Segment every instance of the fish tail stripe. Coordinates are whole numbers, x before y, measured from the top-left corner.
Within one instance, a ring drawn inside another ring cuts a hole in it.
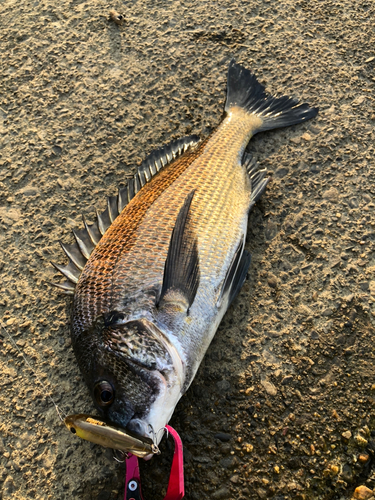
[[[227,85],[227,96],[225,110],[227,112],[234,107],[240,107],[244,109],[249,113],[254,114],[262,120],[262,124],[254,133],[301,123],[316,116],[318,112],[318,108],[310,108],[307,103],[299,104],[298,99],[286,96],[275,97],[265,92],[265,87],[259,83],[255,75],[243,67],[232,60],[229,66]]]

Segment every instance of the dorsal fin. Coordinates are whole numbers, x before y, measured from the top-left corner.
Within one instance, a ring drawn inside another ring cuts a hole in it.
[[[199,284],[200,278],[198,247],[198,243],[197,238],[191,224],[191,218],[189,217],[190,209],[195,190],[192,190],[189,194],[179,212],[172,234],[169,248],[164,270],[163,282],[161,291],[157,306],[162,307],[166,304],[172,304],[182,311],[187,313],[195,298]]]
[[[192,135],[174,141],[156,150],[152,151],[142,163],[133,178],[129,179],[126,187],[119,188],[118,195],[108,197],[106,209],[101,213],[97,213],[97,218],[94,224],[88,225],[84,219],[84,229],[72,230],[76,241],[71,245],[67,245],[61,244],[63,249],[69,260],[68,266],[60,266],[53,264],[55,268],[65,276],[70,282],[62,284],[56,284],[56,286],[68,294],[74,294],[74,287],[79,278],[81,272],[92,252],[108,228],[142,187],[148,182],[164,167],[169,164],[177,158],[183,155],[187,150],[196,146],[200,140],[198,136]]]

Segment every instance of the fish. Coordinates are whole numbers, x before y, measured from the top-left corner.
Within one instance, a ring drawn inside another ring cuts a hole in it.
[[[68,280],[55,285],[65,293],[73,296],[71,330],[72,345],[79,366],[100,417],[113,425],[158,444],[179,400],[189,387],[226,311],[240,291],[248,273],[251,257],[245,247],[249,212],[264,192],[269,179],[246,149],[251,136],[271,129],[299,124],[315,117],[318,109],[289,96],[276,97],[268,93],[252,72],[232,59],[228,69],[226,100],[223,119],[205,140],[193,135],[176,140],[151,153],[143,162],[132,179],[114,196],[108,197],[106,210],[91,225],[84,220],[84,228],[73,232],[76,241],[73,245],[60,244],[70,262],[64,266],[53,264]]]

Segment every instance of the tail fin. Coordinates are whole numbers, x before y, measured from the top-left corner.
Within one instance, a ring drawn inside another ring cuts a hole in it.
[[[240,65],[235,63],[234,58],[230,63],[228,71],[227,90],[227,95],[225,111],[229,111],[230,108],[235,106],[240,107],[262,119],[263,123],[254,133],[301,123],[316,116],[318,112],[318,108],[310,108],[307,103],[299,104],[299,100],[287,96],[277,97],[273,97],[265,92],[265,87],[259,83],[254,74]]]

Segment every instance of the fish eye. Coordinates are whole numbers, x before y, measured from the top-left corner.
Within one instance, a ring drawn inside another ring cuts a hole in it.
[[[109,406],[113,401],[114,397],[114,390],[112,386],[109,382],[105,381],[100,381],[95,385],[94,389],[94,393],[95,399],[98,404],[103,407]]]

